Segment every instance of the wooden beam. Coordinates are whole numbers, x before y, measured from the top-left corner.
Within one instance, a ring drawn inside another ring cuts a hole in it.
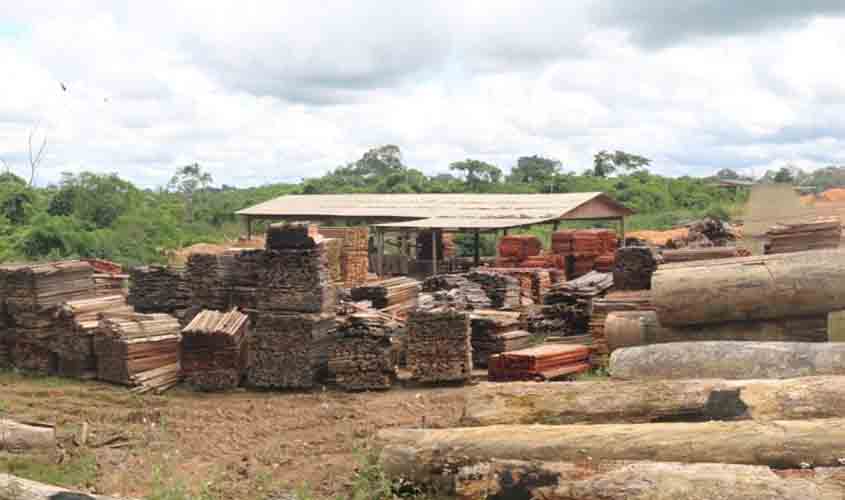
[[[377,258],[377,271],[379,277],[384,277],[384,239],[385,237],[384,232],[381,228],[377,228],[376,231]]]
[[[619,218],[620,232],[620,246],[623,247],[625,246],[625,220],[624,216]]]
[[[247,215],[245,218],[247,229],[247,238],[248,240],[252,240],[252,216]]]
[[[403,275],[407,275],[409,272],[409,261],[410,257],[409,252],[409,241],[410,235],[408,231],[403,231],[401,234],[401,247],[400,252],[401,271]]]

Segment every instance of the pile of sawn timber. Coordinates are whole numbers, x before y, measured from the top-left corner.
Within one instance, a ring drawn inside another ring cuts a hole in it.
[[[235,309],[227,312],[204,310],[197,314],[186,327],[182,328],[182,372],[186,383],[197,389],[205,391],[215,391],[235,388],[239,385],[246,362],[246,348],[248,337],[249,320],[247,316]]]
[[[133,387],[133,391],[141,393],[152,391],[161,392],[179,383],[181,370],[180,359],[181,348],[180,344],[181,338],[179,321],[171,315],[160,313],[149,314],[133,313],[103,313],[101,317],[95,334],[94,347],[97,358],[98,379]]]
[[[350,288],[362,284],[367,281],[368,271],[369,231],[366,226],[354,227],[321,227],[317,229],[323,237],[341,241],[340,262],[340,280],[345,288]]]
[[[182,268],[155,265],[130,268],[130,289],[128,301],[138,312],[147,313],[161,313],[178,314],[191,306],[191,291]]]
[[[842,236],[842,225],[839,217],[827,217],[809,221],[794,223],[784,223],[773,226],[766,233],[767,242],[764,253],[771,254],[787,253],[820,249],[839,248]]]
[[[389,389],[396,378],[396,368],[392,354],[392,338],[399,325],[382,314],[357,313],[348,317],[340,323],[335,341],[330,351],[328,361],[329,376],[339,388],[350,391]]]
[[[522,314],[517,312],[490,310],[477,310],[470,315],[471,339],[473,362],[476,367],[487,367],[488,361],[491,355],[497,354],[508,351],[517,350],[528,346],[532,335],[523,329]]]
[[[581,277],[555,285],[545,297],[542,312],[544,319],[543,329],[561,336],[574,335],[581,335],[588,332],[593,300],[602,296],[613,286],[613,277],[609,274],[592,271]]]
[[[408,337],[407,344],[407,364],[415,381],[426,384],[450,382],[465,382],[470,380],[472,369],[472,353],[469,317],[467,313],[447,307],[440,307],[430,310],[417,310],[410,313],[407,322]]]
[[[589,323],[589,331],[592,338],[592,346],[597,355],[606,355],[610,353],[607,337],[605,333],[605,322],[608,314],[620,311],[646,311],[654,309],[651,303],[651,293],[647,289],[637,291],[611,291],[603,297],[598,297],[592,300],[592,308]]]
[[[377,309],[384,309],[396,306],[400,306],[404,308],[409,308],[415,306],[421,286],[419,281],[406,277],[396,277],[352,288],[351,293],[352,300],[357,301],[371,301],[373,307]]]
[[[229,305],[229,299],[226,278],[224,271],[225,267],[219,255],[214,253],[207,253],[197,252],[191,254],[188,259],[185,270],[185,277],[191,292],[191,305],[200,309],[217,310],[225,310]]]
[[[57,331],[53,349],[56,354],[57,362],[56,373],[61,376],[83,378],[95,378],[97,373],[97,362],[94,347],[94,339],[99,322],[99,315],[106,313],[129,313],[133,310],[126,302],[126,298],[122,295],[111,295],[65,302],[57,312]]]
[[[544,344],[538,346],[507,352],[491,356],[488,365],[488,380],[498,382],[525,381],[541,381],[554,380],[583,373],[590,369],[590,347],[582,345],[550,344]]]
[[[480,269],[476,269],[467,274],[468,279],[480,285],[490,299],[492,307],[496,309],[516,309],[520,307],[521,303],[521,291],[519,282],[516,278],[499,273]]]
[[[446,304],[458,310],[469,310],[486,309],[492,307],[490,299],[480,284],[468,279],[465,274],[439,274],[427,278],[423,283],[423,291],[431,296],[433,303]]]

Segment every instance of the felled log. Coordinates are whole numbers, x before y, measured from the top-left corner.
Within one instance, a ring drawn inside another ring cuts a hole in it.
[[[626,347],[659,343],[701,341],[751,341],[828,342],[828,327],[826,315],[812,316],[804,318],[791,318],[770,320],[733,322],[679,327],[665,327],[659,324],[656,311],[629,311],[627,312],[613,312],[606,317],[604,330],[611,350]]]
[[[34,450],[51,451],[55,449],[56,443],[55,428],[50,425],[21,423],[6,419],[0,419],[0,451],[5,452],[26,452]]]
[[[825,250],[757,257],[748,257],[666,265],[661,267],[653,276],[653,298],[661,323],[665,326],[681,326],[685,325],[809,316],[840,310],[845,302],[845,251]]]
[[[845,412],[845,377],[825,376],[777,380],[734,380],[712,379],[641,381],[590,381],[561,384],[516,383],[506,384],[479,384],[468,390],[462,424],[470,426],[509,424],[551,424],[558,425],[582,423],[597,424],[615,423],[690,422],[713,420],[795,420],[839,417]]]
[[[688,248],[673,250],[663,250],[661,253],[664,263],[667,264],[679,262],[685,262],[707,260],[737,257],[737,251],[736,247],[706,247],[704,248]]]
[[[613,377],[624,379],[646,379],[721,378],[733,379],[786,378],[820,375],[845,375],[845,343],[759,342],[731,342],[707,341],[702,342],[680,342],[629,347],[614,351],[610,360],[610,372]]]
[[[129,500],[116,497],[93,495],[78,492],[66,488],[49,485],[25,479],[8,474],[0,473],[0,498],[14,500]]]
[[[551,426],[547,425],[499,425],[479,427],[439,429],[386,429],[379,431],[378,437],[384,444],[380,460],[389,475],[410,478],[426,483],[447,471],[493,460],[558,461],[572,462],[617,460],[760,465],[781,468],[798,468],[808,465],[837,467],[845,453],[845,419],[827,419],[806,421],[671,423],[624,424]]]
[[[509,461],[498,460],[464,467],[454,475],[446,475],[438,486],[454,494],[458,500],[514,499],[555,500],[578,500],[591,499],[614,500],[648,499],[735,500],[813,499],[830,500],[841,498],[841,488],[837,480],[841,473],[826,474],[788,475],[782,476],[767,467],[743,465],[663,463],[659,462],[631,462],[573,463]]]

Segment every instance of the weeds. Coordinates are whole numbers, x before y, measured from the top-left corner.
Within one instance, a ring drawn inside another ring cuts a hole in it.
[[[160,466],[156,466],[153,470],[153,476],[154,484],[152,492],[144,498],[147,500],[215,500],[216,496],[212,493],[209,482],[203,484],[199,494],[192,494],[182,481],[166,481],[163,474]]]
[[[595,367],[595,368],[587,372],[576,375],[576,381],[604,380],[610,377],[610,373],[606,367]]]
[[[17,456],[0,457],[0,472],[4,472],[27,479],[44,483],[68,487],[90,486],[95,483],[97,476],[97,468],[96,457],[90,453],[82,453],[61,464],[57,464],[47,457]]]

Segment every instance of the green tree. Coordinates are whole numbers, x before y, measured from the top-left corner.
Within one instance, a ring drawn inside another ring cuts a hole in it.
[[[483,187],[499,183],[502,176],[502,171],[494,165],[478,160],[468,159],[463,161],[454,162],[448,167],[453,171],[461,172],[470,191],[478,192]]]
[[[793,173],[787,166],[781,168],[776,172],[772,178],[773,181],[777,183],[793,183],[795,180]]]
[[[559,174],[562,164],[560,161],[541,157],[535,155],[528,157],[520,157],[517,162],[517,165],[511,169],[511,173],[508,178],[508,182],[544,185],[548,185],[555,176]]]
[[[647,158],[637,155],[618,150],[613,153],[603,150],[594,155],[593,175],[597,177],[607,177],[615,173],[620,169],[627,171],[632,171],[645,168],[651,164],[651,160]]]
[[[193,222],[195,197],[198,192],[208,187],[212,182],[212,177],[210,173],[203,172],[199,164],[195,163],[179,168],[170,181],[169,188],[183,196],[185,203],[185,210],[188,223]]]
[[[50,199],[47,211],[52,216],[65,216],[74,215],[81,221],[90,222],[100,228],[108,227],[121,215],[129,211],[141,201],[141,192],[129,182],[120,178],[115,174],[104,175],[87,172],[83,172],[77,175],[63,173],[59,188]]]

